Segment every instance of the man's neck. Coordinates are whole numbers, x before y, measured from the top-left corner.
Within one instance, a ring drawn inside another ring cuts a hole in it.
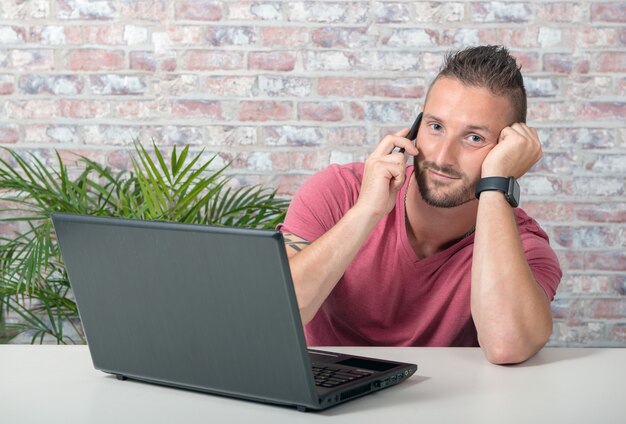
[[[478,205],[477,200],[472,200],[462,205],[452,208],[443,208],[431,206],[425,202],[420,193],[415,176],[411,175],[411,180],[407,189],[405,210],[407,235],[412,247],[419,259],[424,258],[446,249],[470,234],[474,228]]]

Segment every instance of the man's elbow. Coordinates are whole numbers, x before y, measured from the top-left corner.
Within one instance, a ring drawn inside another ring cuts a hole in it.
[[[521,363],[527,360],[535,354],[540,349],[532,350],[523,350],[516,348],[512,348],[504,344],[487,347],[482,347],[483,352],[487,360],[492,363],[498,365],[509,365]]]
[[[481,342],[481,347],[487,360],[493,364],[502,365],[506,365],[522,363],[529,359],[545,346],[550,336],[551,331],[546,331],[545,334],[535,335],[534,339],[499,340],[483,344]]]

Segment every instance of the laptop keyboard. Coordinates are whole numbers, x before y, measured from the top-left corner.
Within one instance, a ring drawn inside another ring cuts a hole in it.
[[[312,367],[316,386],[330,388],[371,375],[373,373],[363,370],[334,366],[326,364],[312,364]]]

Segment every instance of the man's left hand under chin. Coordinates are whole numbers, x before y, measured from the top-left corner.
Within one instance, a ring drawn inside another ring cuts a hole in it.
[[[542,155],[541,143],[536,130],[523,123],[516,123],[508,127],[505,127],[501,132],[498,140],[498,144],[491,150],[483,162],[481,176],[482,178],[496,176],[520,178],[524,174],[536,163],[541,159]]]

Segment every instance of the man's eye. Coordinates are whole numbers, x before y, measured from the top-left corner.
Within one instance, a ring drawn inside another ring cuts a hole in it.
[[[470,141],[474,143],[478,143],[482,141],[482,138],[480,136],[476,135],[470,135],[469,137]]]
[[[432,123],[434,124],[430,124],[431,129],[435,130],[436,131],[440,131],[442,127],[440,127],[442,126],[436,123]]]

